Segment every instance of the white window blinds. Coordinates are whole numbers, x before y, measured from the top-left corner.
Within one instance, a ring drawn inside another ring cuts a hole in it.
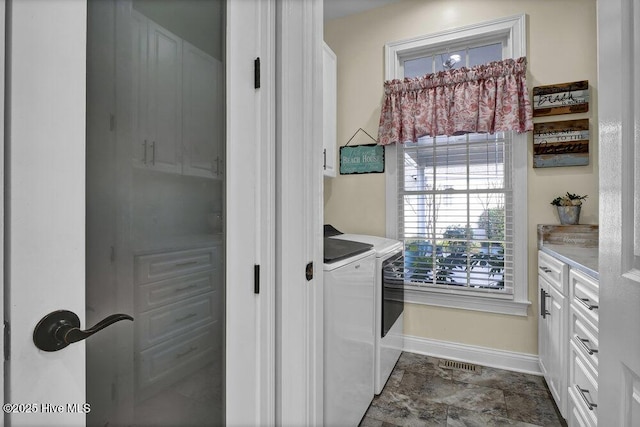
[[[398,168],[398,199],[399,237],[405,242],[405,284],[410,286],[443,288],[509,295],[513,293],[513,211],[511,133],[473,134],[450,137],[422,137],[418,142],[399,145]]]

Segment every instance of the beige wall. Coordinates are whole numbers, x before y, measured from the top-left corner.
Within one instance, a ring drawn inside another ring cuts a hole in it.
[[[529,135],[528,201],[529,217],[521,219],[529,224],[529,298],[532,303],[528,317],[509,316],[412,304],[408,304],[405,315],[405,333],[410,335],[530,354],[537,354],[537,334],[536,223],[560,223],[549,201],[566,191],[590,195],[582,209],[581,223],[598,223],[598,192],[597,111],[596,0],[404,0],[397,3],[360,14],[333,20],[325,24],[325,40],[338,56],[338,123],[337,146],[344,145],[360,126],[376,137],[384,75],[384,47],[386,43],[523,13],[527,14],[528,85],[530,90],[535,86],[583,80],[589,80],[591,91],[590,112],[586,114],[555,116],[544,119],[536,118],[536,122],[589,117],[591,124],[590,164],[586,166],[532,169],[532,141]],[[346,232],[385,235],[385,180],[383,174],[341,176],[324,179],[325,221]],[[350,145],[367,143],[366,137],[358,136]]]

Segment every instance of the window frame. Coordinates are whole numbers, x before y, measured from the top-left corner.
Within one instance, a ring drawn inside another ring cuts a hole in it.
[[[426,288],[414,289],[410,286],[405,288],[405,302],[504,314],[526,316],[531,303],[528,299],[528,247],[527,172],[528,138],[526,133],[520,134],[511,132],[513,155],[512,162],[513,198],[513,217],[522,219],[513,223],[514,274],[513,293],[509,295],[490,293],[475,293],[471,290],[462,290],[435,288]],[[522,14],[390,43],[385,45],[385,80],[402,79],[404,75],[404,61],[428,54],[438,49],[447,48],[454,49],[459,46],[467,44],[476,44],[484,40],[488,42],[501,40],[503,44],[503,59],[526,56],[526,15]],[[398,179],[397,156],[403,152],[393,144],[385,147],[386,223],[386,235],[392,238],[398,238]]]

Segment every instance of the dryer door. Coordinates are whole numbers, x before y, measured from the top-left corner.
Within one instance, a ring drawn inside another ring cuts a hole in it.
[[[403,272],[404,262],[403,252],[399,253],[383,261],[382,268],[382,313],[381,338],[385,336],[403,312],[404,302],[404,285],[403,280],[404,276]]]

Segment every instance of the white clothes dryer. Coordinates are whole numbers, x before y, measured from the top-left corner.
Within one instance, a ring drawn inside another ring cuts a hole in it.
[[[373,245],[373,249],[376,253],[375,302],[375,330],[374,363],[375,367],[374,382],[374,391],[376,395],[380,394],[399,358],[404,346],[403,321],[404,297],[403,274],[404,263],[402,242],[392,239],[376,236],[352,234],[333,234],[331,238],[365,243]]]

